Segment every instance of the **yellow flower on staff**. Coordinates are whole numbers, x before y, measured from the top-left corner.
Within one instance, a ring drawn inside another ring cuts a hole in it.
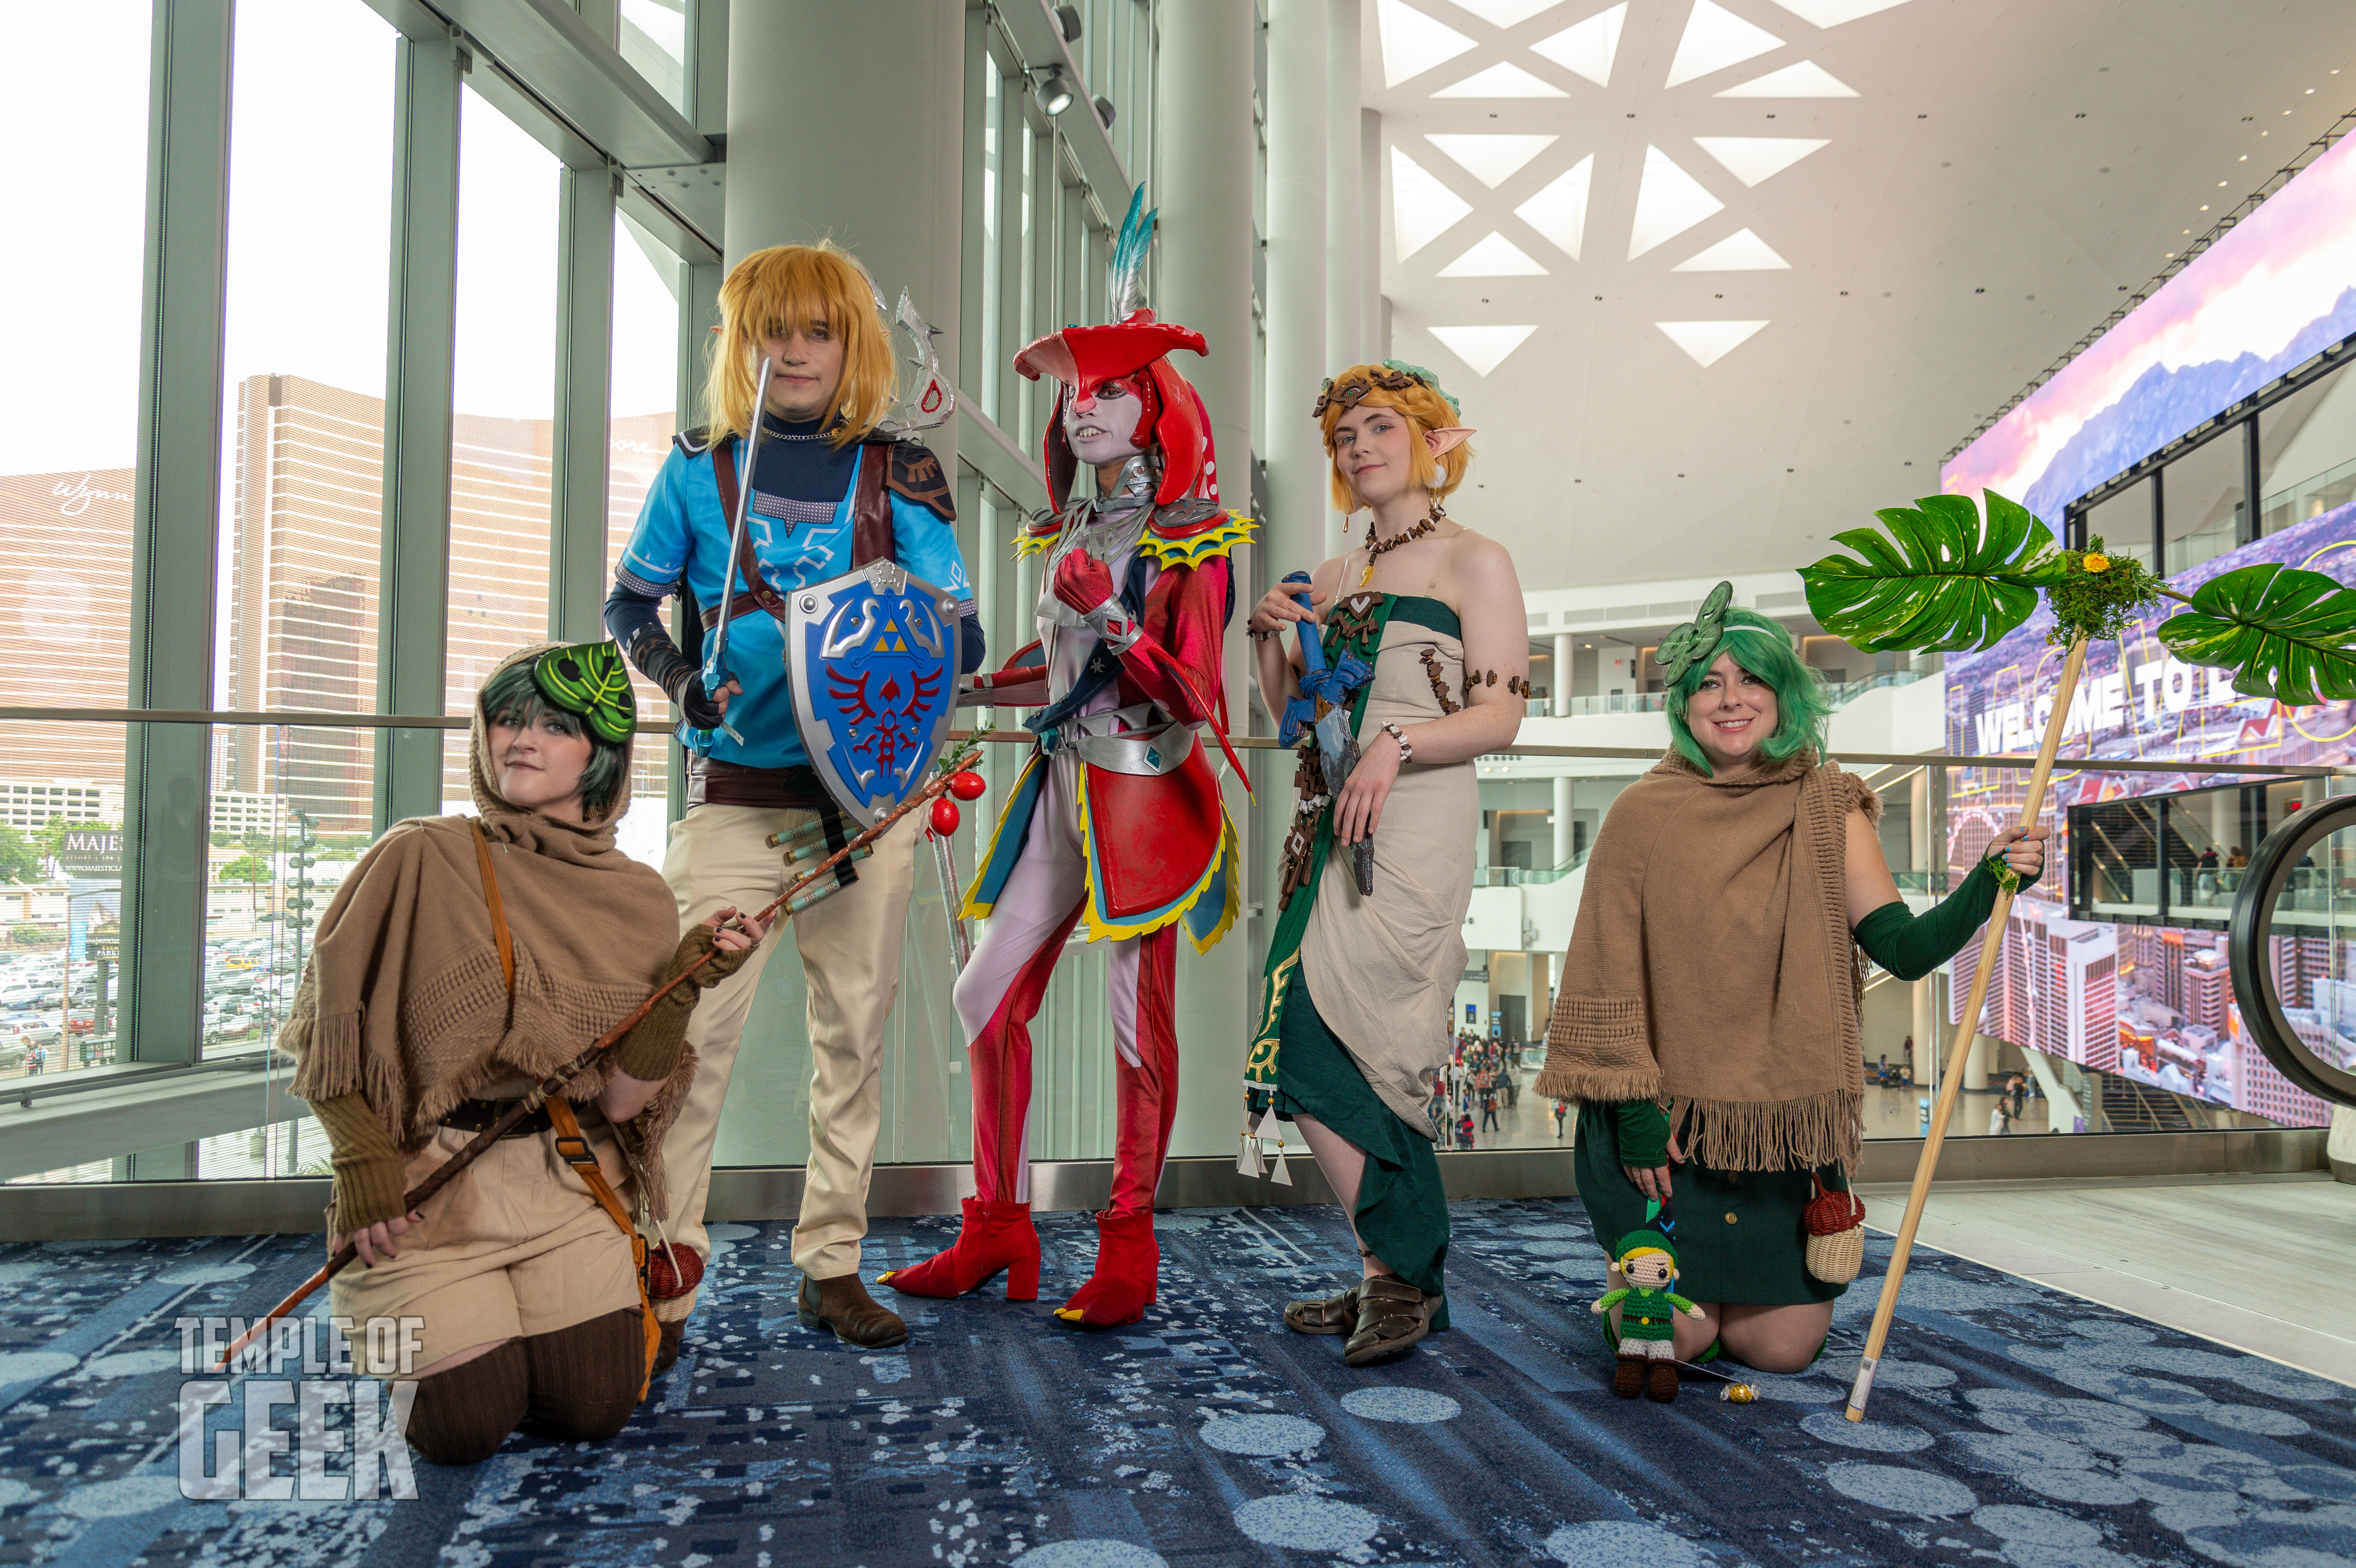
[[[2083,560],[2083,570],[2090,573],[2098,573],[2107,571],[2112,563],[2108,557],[2098,554],[2087,554]]]

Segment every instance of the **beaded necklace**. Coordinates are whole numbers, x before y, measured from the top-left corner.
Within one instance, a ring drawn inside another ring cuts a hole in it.
[[[1363,588],[1370,584],[1376,560],[1383,555],[1414,539],[1432,533],[1445,515],[1444,510],[1435,502],[1429,516],[1421,521],[1388,539],[1377,541],[1373,539],[1375,521],[1370,517],[1368,528],[1368,559],[1358,585]]]

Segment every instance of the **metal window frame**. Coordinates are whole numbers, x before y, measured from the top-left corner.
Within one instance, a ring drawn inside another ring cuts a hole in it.
[[[137,449],[134,464],[128,700],[133,708],[208,707],[211,701],[222,419],[234,0],[155,0],[153,12]],[[126,728],[122,953],[128,961],[119,1006],[133,1060],[190,1062],[199,1057],[211,727],[132,724]]]
[[[717,163],[721,151],[705,131],[725,125],[726,5],[695,0],[689,25],[690,116],[674,108],[565,0],[367,0],[396,29],[394,157],[376,677],[378,716],[436,714],[444,706],[460,107],[464,79],[565,163],[550,630],[558,636],[595,636],[604,591],[615,208],[617,200],[690,262],[696,296],[717,293],[717,219],[701,213],[680,168]],[[129,1060],[169,1064],[198,1060],[211,761],[213,656],[224,405],[224,339],[235,0],[154,0],[139,406],[132,551],[132,618],[125,724],[124,1029]],[[439,809],[445,724],[378,723],[373,787],[375,825]],[[695,310],[682,306],[682,394],[692,391],[684,371]]]

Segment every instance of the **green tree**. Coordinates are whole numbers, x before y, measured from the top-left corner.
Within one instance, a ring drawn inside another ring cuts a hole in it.
[[[18,829],[0,825],[0,880],[16,881],[29,881],[40,873],[40,860],[31,842]]]
[[[225,882],[233,881],[258,883],[270,881],[273,878],[273,869],[269,860],[262,857],[250,854],[224,865],[219,874],[219,880]]]
[[[111,833],[120,831],[120,824],[86,820],[73,820],[61,816],[53,816],[34,833],[33,842],[38,853],[45,858],[54,858],[61,852],[65,836],[68,832],[86,830]]]

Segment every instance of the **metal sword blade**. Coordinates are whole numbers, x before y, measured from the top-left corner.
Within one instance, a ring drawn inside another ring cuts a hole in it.
[[[948,922],[950,950],[957,973],[961,974],[971,957],[970,930],[960,916],[961,898],[961,881],[956,867],[951,841],[948,836],[935,834],[933,837],[936,867],[942,889],[944,912]]]
[[[764,353],[750,425],[745,440],[736,510],[732,523],[727,560],[723,563],[720,611],[712,646],[701,675],[707,697],[712,696],[734,677],[726,665],[725,652],[735,592],[734,584],[754,492],[757,455],[763,429],[766,395],[774,371],[774,361]]]

